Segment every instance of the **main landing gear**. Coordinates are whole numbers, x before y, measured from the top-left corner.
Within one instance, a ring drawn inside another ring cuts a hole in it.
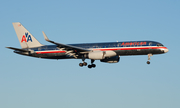
[[[88,65],[88,68],[93,68],[91,67],[95,68],[96,66],[96,65],[92,63],[96,60],[91,60],[91,65]]]
[[[79,65],[80,67],[87,66],[87,63],[85,62],[81,63],[79,63]]]
[[[95,68],[96,66],[96,65],[92,63],[96,60],[91,60],[91,65],[88,65],[88,68],[93,68],[91,67]],[[87,66],[87,63],[83,61],[86,59],[82,59],[83,63],[79,63],[79,65],[80,67]]]
[[[79,65],[80,67],[87,66],[87,63],[83,61],[86,60],[84,58],[82,59],[83,63],[79,63]]]
[[[152,54],[148,54],[148,59],[147,64],[150,64],[150,61],[148,61],[152,59],[149,57],[154,56]]]

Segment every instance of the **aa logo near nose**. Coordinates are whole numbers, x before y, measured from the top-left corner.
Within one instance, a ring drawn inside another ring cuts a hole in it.
[[[25,41],[26,42],[27,42],[31,41],[32,43],[32,39],[30,34],[29,36],[28,33],[29,32],[25,33],[26,34],[22,36],[22,38],[21,43]]]

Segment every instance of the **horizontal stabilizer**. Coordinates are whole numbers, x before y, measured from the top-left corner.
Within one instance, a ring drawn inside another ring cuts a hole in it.
[[[30,51],[22,49],[11,47],[6,47],[6,48],[19,51],[24,52],[28,52]]]

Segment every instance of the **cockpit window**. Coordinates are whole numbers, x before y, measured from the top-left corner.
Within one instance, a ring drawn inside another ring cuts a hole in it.
[[[159,47],[161,47],[165,45],[159,44],[156,45]]]

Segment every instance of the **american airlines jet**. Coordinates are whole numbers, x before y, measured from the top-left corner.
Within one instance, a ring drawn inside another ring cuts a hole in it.
[[[5,47],[14,50],[15,53],[28,56],[40,58],[51,59],[82,59],[82,63],[78,63],[80,67],[87,66],[87,64],[84,59],[90,59],[92,63],[88,65],[88,68],[93,68],[97,66],[94,63],[95,60],[100,60],[101,62],[110,63],[115,63],[119,62],[120,58],[120,56],[141,55],[147,55],[148,59],[147,64],[150,64],[150,57],[155,54],[160,54],[167,53],[168,49],[162,44],[158,42],[152,41],[137,41],[115,42],[97,43],[93,43],[73,44],[66,44],[58,43],[48,39],[48,38],[44,32],[42,32],[45,39],[47,41],[55,45],[42,45],[21,23],[17,22],[16,21],[13,25],[22,49],[18,48],[10,47]]]

